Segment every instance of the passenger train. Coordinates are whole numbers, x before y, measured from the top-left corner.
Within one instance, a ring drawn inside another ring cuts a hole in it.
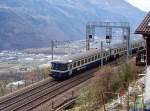
[[[120,57],[124,55],[126,55],[127,51],[127,45],[125,44],[117,44],[115,45],[110,47],[109,49],[101,51],[100,49],[94,49],[81,53],[73,55],[72,55],[62,58],[62,60],[54,61],[50,64],[52,64],[52,71],[50,75],[52,77],[57,80],[63,80],[71,77],[75,75],[80,74],[80,73],[91,69],[95,67],[101,66],[101,62],[103,62],[103,64],[105,64],[111,61],[115,60]],[[130,44],[130,53],[133,54],[135,53],[139,50],[144,49],[145,45],[144,41],[142,40],[138,41],[135,41]]]

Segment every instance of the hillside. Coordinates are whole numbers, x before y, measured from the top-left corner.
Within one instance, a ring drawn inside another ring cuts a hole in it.
[[[64,40],[74,40],[83,39],[85,35],[85,24],[89,21],[93,21],[97,20],[104,21],[126,21],[130,22],[133,29],[139,23],[145,14],[145,13],[132,6],[123,0],[0,0],[0,27],[1,25],[0,32],[0,49],[21,49],[31,47],[43,47],[49,45],[51,39]]]

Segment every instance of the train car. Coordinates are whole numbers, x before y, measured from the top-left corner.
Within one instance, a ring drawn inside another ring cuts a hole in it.
[[[139,66],[145,66],[146,64],[146,50],[144,49],[142,49],[138,51],[136,57],[136,65]]]
[[[102,60],[103,64],[107,64],[107,63],[116,59],[122,56],[126,55],[127,51],[127,49],[126,44],[116,44],[105,50],[101,51],[100,49],[95,49],[91,50],[81,53],[64,57],[60,60],[56,61],[54,61],[50,64],[52,64],[52,71],[50,75],[50,76],[57,80],[61,80],[68,79],[68,78],[81,73],[82,72],[89,70],[95,67],[101,66],[101,62]],[[133,54],[137,52],[137,50],[144,47],[143,41],[135,41],[137,42],[132,42],[130,46],[131,51],[130,49],[131,54]]]
[[[80,73],[84,71],[92,68],[98,66],[101,62],[102,57],[104,61],[106,61],[106,57],[109,56],[109,52],[108,51],[104,51],[102,54],[100,49],[94,49],[83,53],[73,55],[62,58],[63,59],[58,61],[54,61],[50,64],[52,64],[52,73],[53,74],[49,75],[56,79],[66,79],[72,76]]]

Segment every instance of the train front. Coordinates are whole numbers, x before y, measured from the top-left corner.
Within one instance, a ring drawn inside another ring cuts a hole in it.
[[[60,61],[53,61],[52,63],[51,61],[52,69],[51,67],[51,72],[50,76],[57,80],[63,80],[68,78],[69,76],[68,63],[64,63]]]

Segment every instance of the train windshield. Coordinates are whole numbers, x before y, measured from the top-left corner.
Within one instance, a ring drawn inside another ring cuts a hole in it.
[[[68,66],[67,68],[68,65],[67,64],[57,63],[52,63],[52,69],[54,70],[58,70],[63,71],[67,70]]]

